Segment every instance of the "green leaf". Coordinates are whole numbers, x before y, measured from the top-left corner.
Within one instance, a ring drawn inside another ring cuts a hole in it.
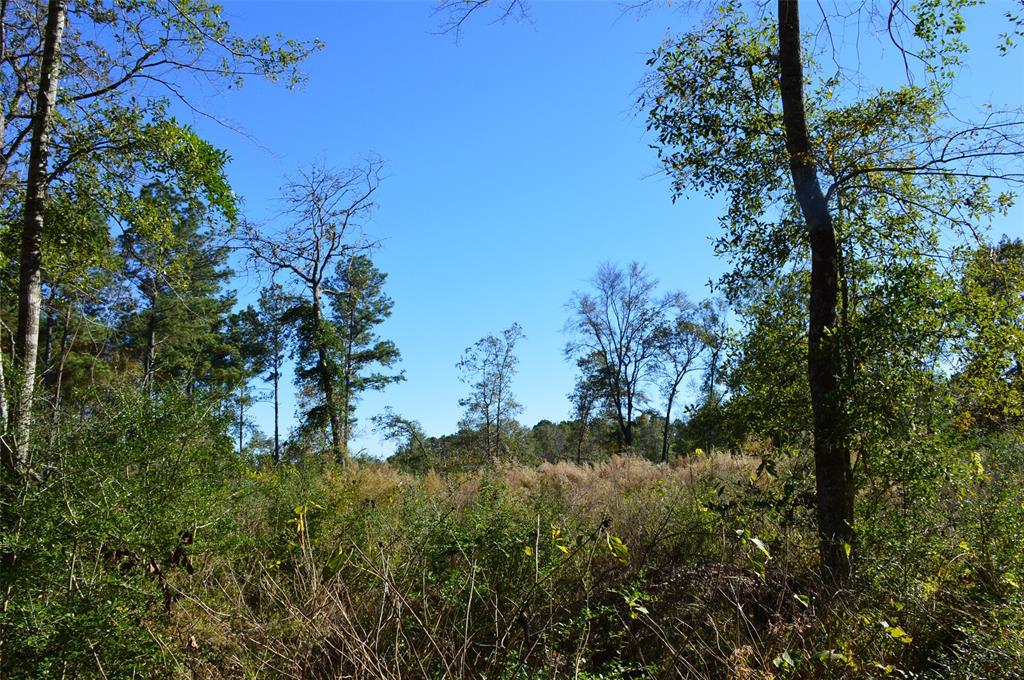
[[[898,626],[894,626],[887,629],[887,631],[892,638],[904,644],[908,644],[912,642],[913,638],[900,627]]]
[[[609,534],[608,533],[607,542],[609,550],[614,557],[623,564],[629,564],[629,559],[628,548],[619,537]]]
[[[842,663],[847,663],[849,660],[845,654],[831,650],[825,650],[816,654],[816,659],[821,662],[832,661],[836,661]]]

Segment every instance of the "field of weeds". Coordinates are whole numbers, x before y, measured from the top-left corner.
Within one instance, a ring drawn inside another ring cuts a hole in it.
[[[1000,648],[993,636],[1020,635],[1020,595],[1006,584],[985,593],[973,575],[931,573],[936,555],[910,542],[898,547],[902,555],[862,567],[862,595],[824,593],[818,580],[811,510],[787,472],[767,475],[759,458],[716,455],[661,465],[628,456],[584,466],[563,462],[532,467],[510,465],[454,476],[408,476],[382,464],[314,472],[290,469],[250,473],[235,496],[232,559],[196,555],[197,572],[179,581],[164,652],[198,677],[379,678],[525,678],[1016,677],[1021,646]]]
[[[146,402],[76,431],[46,479],[19,499],[25,530],[4,536],[6,592],[0,619],[0,660],[9,678],[375,678],[701,678],[1018,678],[1024,676],[1024,480],[1019,439],[962,449],[908,449],[875,461],[859,496],[857,575],[847,590],[833,593],[818,578],[811,466],[806,452],[751,446],[746,455],[696,455],[665,465],[626,455],[595,463],[497,464],[458,474],[409,474],[381,462],[345,466],[258,466],[225,453],[216,422],[205,426],[201,408],[184,400],[155,407]],[[188,438],[160,422],[192,422]],[[899,478],[910,464],[918,467],[910,482]],[[120,435],[138,421],[133,439]]]

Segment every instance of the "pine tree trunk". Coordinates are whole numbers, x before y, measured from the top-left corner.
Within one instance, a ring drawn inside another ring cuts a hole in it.
[[[808,376],[812,403],[815,465],[821,570],[825,580],[837,585],[848,581],[851,575],[851,553],[854,540],[853,523],[854,490],[849,448],[844,436],[841,405],[837,392],[839,368],[838,353],[830,335],[836,324],[839,252],[833,223],[824,194],[819,183],[806,118],[798,0],[778,0],[780,87],[787,149],[795,192],[806,224],[811,250],[811,288],[809,306],[809,331]]]
[[[315,331],[318,335],[316,342],[318,358],[318,374],[325,401],[331,432],[332,441],[336,462],[340,465],[347,465],[348,459],[347,442],[343,439],[334,386],[334,375],[331,373],[327,345],[319,336],[322,332],[323,321],[319,289],[313,288],[313,311],[315,327]]]
[[[0,333],[0,434],[5,434],[7,430],[8,420],[8,407],[6,377],[4,370],[4,365],[2,346],[2,333]]]
[[[326,344],[320,343],[318,347],[318,361],[321,386],[323,391],[331,429],[332,441],[336,462],[343,466],[348,463],[348,455],[343,437],[334,388],[333,377],[329,369]]]
[[[584,440],[586,429],[586,423],[581,421],[580,428],[580,434],[577,440],[576,464],[581,466],[582,460],[582,453]]]
[[[50,447],[54,446],[58,432],[62,398],[63,381],[68,355],[73,342],[70,332],[71,307],[69,303],[65,309],[59,349],[59,357],[57,363],[56,370],[52,372],[52,382],[49,386],[53,392],[52,425],[50,437]]]
[[[53,353],[53,325],[52,298],[51,303],[46,305],[47,309],[45,316],[45,324],[43,328],[43,357],[41,375],[44,386],[48,388],[52,386],[53,382],[53,373],[52,369]]]
[[[243,388],[239,387],[239,407],[238,430],[238,452],[241,457],[243,451],[244,443],[244,397]]]
[[[494,457],[501,457],[501,401],[502,399],[500,387],[497,392],[495,415],[495,438]]]
[[[48,5],[28,162],[25,206],[19,265],[19,297],[17,330],[15,340],[15,393],[11,416],[14,432],[5,437],[5,449],[13,450],[15,466],[22,470],[29,469],[31,462],[30,435],[38,349],[41,300],[41,267],[51,122],[56,100],[60,61],[60,54],[67,14],[67,0],[49,0]]]
[[[351,418],[350,411],[352,407],[351,400],[352,379],[351,372],[352,368],[350,359],[352,350],[350,343],[346,351],[348,355],[345,360],[342,402],[341,419],[342,417],[342,437],[345,442],[348,442],[351,436],[350,431]]]

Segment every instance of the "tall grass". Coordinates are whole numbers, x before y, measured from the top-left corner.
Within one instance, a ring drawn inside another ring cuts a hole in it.
[[[185,398],[139,396],[107,402],[59,445],[58,462],[42,483],[18,497],[18,530],[2,535],[8,570],[0,619],[0,675],[6,678],[833,678],[1015,678],[1024,676],[1024,478],[1020,440],[963,442],[897,453],[906,464],[927,461],[916,474],[891,479],[871,478],[860,494],[858,577],[847,592],[827,592],[817,577],[809,453],[750,446],[748,456],[705,455],[665,465],[625,456],[591,464],[504,465],[455,474],[408,475],[383,464],[259,469],[234,460],[215,412]]]

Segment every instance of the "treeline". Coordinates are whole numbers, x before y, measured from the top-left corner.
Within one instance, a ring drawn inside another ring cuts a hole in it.
[[[804,447],[810,443],[811,401],[804,374],[806,313],[802,305],[806,275],[788,274],[758,287],[756,296],[732,306],[741,321],[728,324],[729,306],[719,300],[691,303],[683,293],[657,294],[655,282],[637,262],[625,267],[601,265],[589,290],[573,294],[569,307],[567,359],[576,363],[579,372],[570,398],[570,418],[559,421],[543,420],[530,428],[519,423],[512,381],[516,370],[515,342],[523,335],[518,326],[476,342],[457,365],[473,392],[459,403],[467,410],[457,433],[430,437],[416,421],[390,411],[373,418],[376,429],[398,447],[391,461],[409,470],[463,470],[493,462],[594,462],[627,453],[662,462],[699,452],[739,452],[761,440],[775,447]],[[873,413],[874,437],[907,439],[915,429],[934,437],[943,431],[988,435],[1016,431],[1024,421],[1024,379],[1017,341],[1024,312],[1020,296],[1024,270],[1024,242],[1004,236],[998,243],[964,253],[955,274],[951,272],[929,292],[947,297],[930,300],[923,309],[906,305],[886,309],[873,300],[872,322],[898,324],[903,332],[913,331],[914,315],[925,315],[931,327],[918,326],[915,351],[900,361],[896,345],[860,348],[858,394],[848,397],[861,413]]]

